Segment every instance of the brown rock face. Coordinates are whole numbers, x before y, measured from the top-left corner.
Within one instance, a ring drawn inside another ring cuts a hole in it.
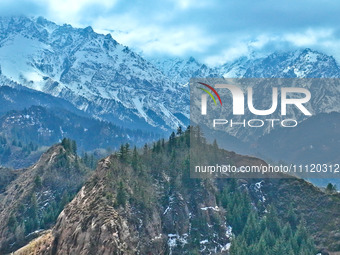
[[[100,161],[95,172],[73,199],[60,214],[49,235],[21,249],[17,255],[32,254],[39,255],[148,254],[227,254],[234,231],[227,223],[233,207],[227,205],[247,205],[265,215],[268,204],[275,206],[280,216],[284,219],[291,201],[298,217],[308,216],[307,225],[319,248],[329,244],[326,240],[334,240],[338,234],[337,224],[327,223],[327,215],[334,217],[334,222],[338,223],[339,198],[337,194],[329,195],[303,180],[295,178],[289,179],[245,179],[234,181],[225,178],[217,179],[193,179],[188,174],[188,153],[185,138],[178,137],[176,142],[171,143],[174,149],[158,144],[152,150],[145,148],[143,153],[137,154],[130,151],[128,158],[126,154],[128,149],[122,147],[119,154],[110,156]],[[231,152],[223,151],[218,156],[229,158],[235,165],[246,164],[256,165],[266,163],[258,159],[241,156]],[[224,200],[227,206],[223,205],[223,192],[235,193],[240,192],[241,196],[236,196],[237,200]],[[323,201],[327,202],[327,210],[321,210],[318,206]],[[248,194],[250,199],[242,199],[243,191]],[[235,219],[243,213],[243,206],[237,213]],[[224,191],[227,186],[235,188]],[[201,158],[206,152],[202,151]],[[338,249],[333,245],[333,250]]]
[[[0,254],[11,252],[14,249],[21,246],[38,235],[45,226],[50,227],[54,221],[56,217],[52,215],[48,219],[47,214],[55,213],[60,214],[61,198],[63,194],[75,194],[89,176],[89,171],[81,163],[75,154],[69,152],[61,145],[59,144],[52,147],[45,153],[41,157],[38,162],[29,168],[16,171],[16,178],[9,183],[3,192],[0,192]]]
[[[192,192],[184,192],[184,188],[172,191],[162,206],[161,200],[165,199],[164,192],[169,192],[168,185],[169,177],[164,173],[162,177],[147,180],[135,178],[136,173],[132,168],[120,163],[116,157],[110,156],[100,162],[95,175],[91,178],[59,216],[57,222],[52,231],[51,244],[37,254],[120,254],[180,254],[181,249],[190,243],[190,236],[193,232],[193,220],[198,221],[203,220],[207,225],[211,225],[211,233],[202,233],[202,240],[206,234],[214,238],[216,249],[221,250],[229,241],[225,234],[226,229],[225,220],[225,213],[223,209],[217,207],[215,195],[215,187],[209,181],[196,184],[192,187],[187,188]],[[120,204],[119,192],[121,180],[125,180],[124,189],[128,198],[124,204]],[[142,202],[142,197],[139,193],[142,189],[147,191]]]

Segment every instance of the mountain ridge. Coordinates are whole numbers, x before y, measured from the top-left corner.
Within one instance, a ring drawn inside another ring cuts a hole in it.
[[[152,128],[156,130],[166,130],[187,124],[186,95],[177,90],[178,85],[172,82],[151,64],[128,48],[119,44],[109,35],[103,35],[95,33],[92,28],[77,29],[69,25],[59,26],[42,18],[32,19],[20,16],[0,19],[0,31],[3,36],[0,39],[0,64],[3,75],[25,86],[68,100],[79,109],[95,116],[131,127],[138,124],[140,128]],[[179,105],[183,107],[184,111],[177,108]],[[15,52],[16,56],[10,55]]]
[[[192,179],[189,175],[187,141],[190,130],[183,135],[176,136],[164,144],[160,141],[152,148],[145,148],[139,152],[122,150],[101,160],[95,173],[60,215],[54,228],[28,246],[24,247],[14,254],[24,254],[29,250],[38,254],[90,254],[94,253],[107,254],[115,253],[134,254],[138,252],[145,254],[204,254],[233,252],[242,246],[239,237],[245,230],[252,217],[259,217],[258,221],[269,218],[267,224],[280,230],[280,225],[274,221],[278,217],[291,226],[297,237],[301,228],[298,223],[304,223],[304,216],[308,223],[306,226],[320,249],[326,247],[335,251],[339,250],[339,242],[336,238],[339,231],[333,223],[327,220],[332,215],[338,223],[339,194],[327,194],[302,179],[224,179]],[[231,162],[238,164],[245,157],[218,148],[215,157],[230,157]],[[309,240],[290,245],[299,250],[305,245],[311,245]],[[263,160],[252,158],[251,165],[263,164]],[[202,151],[199,156],[207,160],[209,156],[206,151]],[[273,212],[272,206],[277,207],[277,213]],[[243,249],[255,249],[252,245]],[[254,211],[258,212],[259,216],[253,216]],[[319,205],[322,200],[326,207]],[[256,224],[263,226],[255,221],[249,225]],[[312,215],[319,220],[314,222]],[[300,238],[306,238],[306,233]]]
[[[74,152],[73,142],[65,138],[62,143],[54,145],[45,152],[35,164],[27,168],[20,170],[15,178],[7,184],[4,191],[0,192],[0,238],[0,253],[8,252],[23,245],[29,240],[33,238],[45,227],[50,227],[54,222],[56,217],[64,206],[75,194],[89,176],[91,172],[83,163]]]

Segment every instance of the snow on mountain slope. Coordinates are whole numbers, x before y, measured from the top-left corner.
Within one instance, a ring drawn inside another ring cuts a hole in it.
[[[340,78],[340,69],[335,59],[331,56],[307,48],[293,51],[281,52],[275,52],[265,56],[263,54],[253,53],[248,56],[244,56],[234,61],[226,62],[225,64],[213,68],[199,62],[191,56],[189,59],[173,58],[168,58],[150,59],[150,62],[160,69],[163,73],[173,80],[181,84],[186,84],[193,77],[212,77],[239,78],[243,77],[252,78]]]
[[[160,69],[167,76],[172,80],[184,86],[188,84],[190,78],[195,77],[213,77],[220,76],[218,70],[211,68],[204,64],[200,63],[192,57],[187,59],[175,58],[171,58],[151,59],[150,62]]]
[[[243,77],[256,78],[331,78],[340,77],[340,69],[333,57],[307,48],[308,49],[284,52],[275,52],[265,57],[253,58],[243,57],[233,62],[222,65],[220,69],[220,73],[227,78]]]
[[[10,17],[0,17],[0,63],[2,74],[7,77],[30,88],[44,92],[68,100],[78,108],[98,118],[105,119],[125,126],[143,128],[155,128],[165,130],[173,129],[180,125],[186,125],[189,114],[188,96],[179,85],[172,81],[150,63],[126,47],[118,43],[109,35],[96,34],[91,27],[80,29],[67,25],[59,26],[42,18]]]
[[[275,52],[266,56],[254,53],[249,56],[242,57],[234,61],[215,68],[202,68],[203,64],[201,64],[195,60],[189,61],[177,59],[169,59],[165,61],[159,60],[152,60],[162,71],[172,79],[177,80],[188,82],[191,77],[203,77],[248,78],[340,78],[340,70],[338,65],[333,57],[310,49],[302,49],[300,50],[285,52]],[[340,89],[339,82],[334,81],[327,84],[327,86],[318,86],[318,82],[308,82],[304,85],[310,90],[312,96],[311,102],[308,107],[314,115],[321,113],[328,113],[333,111],[340,112],[340,100],[339,102]],[[228,129],[229,134],[246,141],[255,140],[265,134],[271,132],[272,128],[253,129],[232,127]],[[267,109],[271,104],[271,84],[262,84],[256,85],[254,97],[254,102],[258,109]],[[295,117],[301,121],[307,118],[296,109],[288,109],[288,116]],[[225,116],[232,118],[231,109],[226,108]],[[244,118],[250,119],[255,116],[247,112]],[[277,119],[282,117],[277,113],[271,117]],[[264,91],[260,94],[258,91]]]
[[[333,57],[310,49],[302,49],[300,50],[285,52],[275,52],[265,57],[255,58],[248,58],[244,57],[237,60],[232,63],[227,63],[221,67],[221,74],[226,78],[242,77],[251,78],[340,78],[340,70],[338,65]],[[328,113],[333,111],[340,112],[340,103],[339,98],[340,92],[340,88],[338,80],[329,81],[323,86],[318,86],[321,84],[316,80],[310,80],[305,82],[305,86],[311,93],[312,97],[308,106],[312,114],[316,115],[320,113]],[[255,86],[254,91],[263,91],[263,93],[255,93],[254,98],[255,103],[258,109],[267,109],[271,104],[271,84],[266,83]],[[273,128],[262,129],[261,131],[249,129],[240,129],[229,130],[236,136],[245,140],[255,140],[261,136],[270,132]],[[288,109],[288,116],[295,118],[300,122],[308,118],[308,116],[304,116],[298,109]],[[281,118],[278,112],[272,116],[272,118]],[[249,118],[253,116],[249,114],[245,117]]]
[[[96,34],[90,26],[81,30],[68,25],[59,26],[42,18],[31,19],[24,17],[1,17],[0,22],[0,60],[1,72],[4,76],[28,87],[37,90],[65,99],[81,110],[97,118],[109,120],[117,124],[132,128],[167,130],[173,129],[180,125],[188,125],[189,111],[189,94],[187,85],[191,77],[281,77],[285,78],[300,77],[340,77],[340,70],[334,58],[313,50],[307,49],[285,52],[276,52],[266,56],[254,55],[243,57],[233,62],[229,62],[219,67],[212,68],[200,63],[192,57],[188,59],[171,58],[153,59],[149,62],[128,48],[118,43],[109,35]],[[335,83],[325,87],[312,86],[310,89],[313,96],[313,113],[340,111],[340,104],[338,99],[339,87]],[[246,140],[252,135],[234,130],[231,134]],[[258,107],[269,105],[267,101],[255,96],[254,100],[259,103]],[[266,91],[271,88],[261,88]],[[265,134],[271,130],[264,130]]]

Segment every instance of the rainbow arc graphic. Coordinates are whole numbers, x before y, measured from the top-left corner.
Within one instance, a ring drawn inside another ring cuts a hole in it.
[[[217,97],[222,107],[222,102],[220,97],[216,90],[211,86],[205,83],[199,82],[198,83],[210,89]],[[215,104],[216,106],[217,104],[217,103],[212,93],[208,90],[204,88],[198,88],[200,89],[208,94],[213,100]]]

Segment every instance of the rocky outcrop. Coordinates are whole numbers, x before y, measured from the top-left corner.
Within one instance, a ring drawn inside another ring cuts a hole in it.
[[[51,225],[54,221],[69,197],[76,193],[89,175],[89,170],[83,165],[75,154],[65,149],[63,145],[59,144],[52,147],[45,153],[41,157],[37,163],[26,169],[18,170],[16,178],[6,186],[4,192],[0,193],[0,254],[8,252],[26,243],[37,236],[42,229]]]
[[[213,226],[210,217],[216,217],[225,222],[223,210],[218,210],[213,190],[201,188],[202,197],[195,199],[179,191],[173,192],[169,199],[167,206],[165,210],[160,202],[163,196],[164,186],[160,183],[167,180],[153,180],[154,184],[149,190],[147,196],[151,196],[156,200],[149,205],[140,205],[135,197],[136,187],[131,183],[134,173],[132,168],[122,165],[116,157],[110,156],[100,162],[95,176],[82,188],[78,194],[59,216],[53,231],[52,247],[45,252],[49,254],[158,254],[171,253],[177,246],[181,247],[188,244],[190,238],[192,219],[202,217]],[[123,177],[128,184],[125,188],[129,199],[124,206],[117,204],[119,194],[115,191],[111,193],[111,184],[116,187]],[[215,237],[216,241],[221,241],[220,247],[216,244],[216,248],[220,250],[228,241],[225,235]],[[221,226],[225,233],[226,227]]]
[[[338,195],[328,195],[308,182],[297,178],[285,179],[240,179],[236,181],[227,178],[215,179],[193,179],[188,174],[188,153],[185,136],[178,136],[170,143],[163,146],[161,142],[152,149],[145,148],[139,155],[136,151],[128,153],[129,149],[123,146],[119,153],[107,157],[100,161],[94,175],[88,180],[75,197],[60,214],[50,236],[43,239],[50,241],[36,248],[32,254],[51,255],[60,255],[75,254],[79,255],[98,254],[227,254],[234,236],[233,227],[228,225],[233,220],[227,217],[233,214],[224,209],[236,201],[241,204],[248,203],[244,208],[252,208],[263,217],[271,206],[275,206],[279,216],[284,222],[289,221],[289,209],[293,208],[295,220],[306,218],[307,226],[319,248],[330,247],[337,250],[339,200]],[[261,160],[218,149],[216,156],[229,158],[235,164],[266,164]],[[236,200],[231,204],[224,205],[223,198],[225,192],[235,193],[240,191],[247,193],[250,199],[241,200],[243,196],[236,196],[240,201]],[[323,200],[327,208],[321,208]],[[206,157],[206,151],[199,156]],[[327,221],[331,216],[334,221]],[[234,187],[234,191],[230,191],[230,187]]]

